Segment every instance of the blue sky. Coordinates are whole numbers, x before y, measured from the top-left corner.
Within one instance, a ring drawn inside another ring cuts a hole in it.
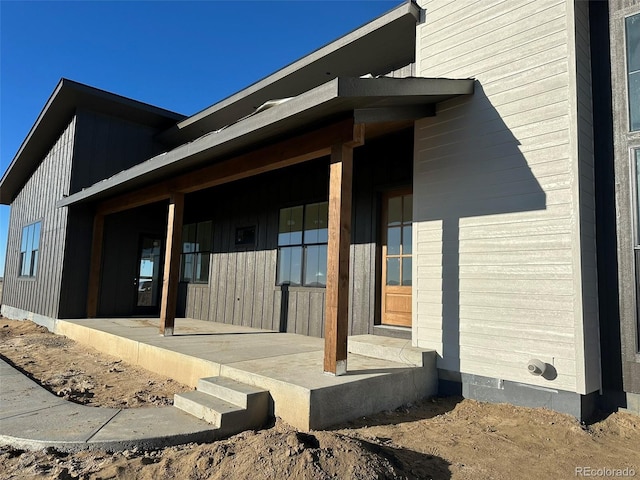
[[[0,170],[3,174],[60,78],[64,77],[187,115],[193,114],[201,110],[400,4],[403,0],[245,1],[0,1]],[[4,270],[9,208],[2,206],[0,210],[0,276]]]

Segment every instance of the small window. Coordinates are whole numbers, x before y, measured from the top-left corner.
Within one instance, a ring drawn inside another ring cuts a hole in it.
[[[326,281],[328,229],[328,202],[321,202],[312,204],[281,209],[279,223],[277,284],[289,283],[294,286],[326,287]]]
[[[626,35],[627,69],[628,81],[628,95],[629,109],[630,131],[640,131],[640,13],[626,18],[626,23],[625,27]]]
[[[208,283],[209,276],[210,260],[212,248],[212,221],[207,221],[183,225],[182,244],[181,269],[181,281],[196,283]]]
[[[39,249],[41,226],[41,222],[37,222],[24,227],[22,233],[20,256],[20,276],[27,277],[34,277],[36,276],[39,257]]]

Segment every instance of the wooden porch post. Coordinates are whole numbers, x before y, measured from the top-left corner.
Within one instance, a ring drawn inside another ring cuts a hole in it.
[[[167,232],[165,251],[160,320],[160,334],[166,336],[173,336],[176,309],[179,274],[181,242],[182,229],[184,206],[184,193],[174,193],[170,195],[168,211]]]
[[[95,318],[97,315],[100,280],[102,257],[104,226],[104,215],[100,214],[96,214],[94,218],[89,276],[86,308],[88,318]]]
[[[330,165],[328,232],[327,273],[325,321],[324,373],[339,375],[346,373],[347,363],[348,308],[349,300],[349,271],[351,228],[353,146],[342,144],[332,146]]]

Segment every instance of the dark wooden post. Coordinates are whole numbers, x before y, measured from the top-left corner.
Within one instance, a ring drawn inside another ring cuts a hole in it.
[[[168,209],[167,232],[165,251],[160,320],[160,334],[167,336],[172,336],[174,331],[174,325],[175,321],[180,261],[182,228],[184,207],[184,194],[180,193],[175,193],[170,196]]]
[[[346,374],[347,366],[347,346],[349,291],[349,272],[352,192],[353,146],[341,144],[332,146],[330,165],[328,234],[327,273],[325,320],[324,372],[336,375]]]
[[[89,279],[88,283],[87,302],[86,308],[88,318],[95,318],[97,315],[100,281],[103,243],[104,225],[104,215],[100,214],[95,214],[94,219],[93,227]]]

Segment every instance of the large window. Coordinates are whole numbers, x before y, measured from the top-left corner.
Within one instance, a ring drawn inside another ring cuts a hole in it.
[[[195,223],[183,225],[182,244],[181,269],[181,281],[196,283],[208,283],[210,260],[212,248],[212,222],[209,221]]]
[[[20,276],[29,277],[33,277],[36,275],[39,256],[39,249],[41,226],[41,222],[37,222],[24,227],[22,233],[20,256]]]
[[[640,13],[626,18],[626,43],[627,63],[628,85],[628,92],[630,127],[631,132],[640,130]]]
[[[277,284],[280,285],[286,282],[295,286],[305,286],[322,287],[326,286],[328,227],[328,202],[322,202],[311,204],[281,209],[280,213],[278,243],[278,261]]]

